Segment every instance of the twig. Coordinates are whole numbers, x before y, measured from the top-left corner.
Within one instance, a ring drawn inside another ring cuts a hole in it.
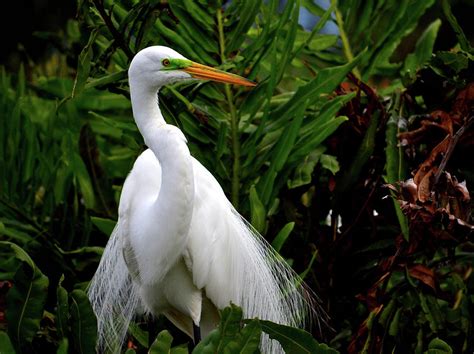
[[[354,74],[350,71],[347,75],[347,78],[355,84],[362,91],[369,97],[372,102],[376,103],[376,104],[380,110],[384,112],[385,109],[379,99],[379,98],[375,92],[370,86],[365,83]]]
[[[352,62],[354,58],[354,56],[351,49],[349,40],[344,28],[344,23],[342,18],[342,14],[337,6],[337,2],[336,1],[335,12],[336,22],[339,30],[339,34],[342,42],[344,55],[348,61],[348,62]],[[352,71],[357,78],[361,78],[361,76],[360,72],[356,66]],[[332,7],[335,4],[331,4]]]
[[[435,175],[434,181],[434,185],[438,184],[439,179],[445,168],[459,140],[464,133],[474,122],[474,116],[467,119],[462,127],[458,129],[458,130],[452,137],[447,150],[439,166],[438,170]]]

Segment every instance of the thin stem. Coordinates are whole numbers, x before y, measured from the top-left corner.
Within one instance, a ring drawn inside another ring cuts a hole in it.
[[[465,121],[464,125],[460,128],[458,130],[453,136],[448,138],[450,141],[446,152],[439,166],[434,178],[434,182],[435,186],[438,183],[441,176],[459,140],[465,132],[470,126],[470,125],[474,123],[474,116],[471,117]]]
[[[226,84],[225,87],[225,91],[230,113],[231,125],[231,135],[233,158],[233,162],[231,186],[231,201],[235,208],[238,209],[239,199],[240,177],[240,146],[238,126],[239,126],[239,120],[234,103],[234,97],[230,85]],[[222,9],[220,8],[217,12],[217,17],[219,37],[219,43],[221,60],[222,64],[226,59],[225,52],[225,46],[224,29],[222,15]]]
[[[187,108],[190,113],[194,113],[196,110],[195,108],[190,101],[175,89],[171,86],[169,85],[167,88],[170,92],[174,94],[176,98],[177,98],[185,104]]]
[[[349,63],[350,62],[354,59],[354,58],[347,35],[344,28],[344,23],[343,21],[341,12],[340,12],[338,7],[336,5],[335,10],[335,14],[340,36],[342,41],[343,49],[344,54]],[[353,70],[354,75],[359,79],[361,79],[361,75],[356,66]]]
[[[219,45],[221,61],[224,62],[225,58],[225,44],[224,29],[222,17],[222,8],[220,7],[217,11],[218,33],[219,31]]]

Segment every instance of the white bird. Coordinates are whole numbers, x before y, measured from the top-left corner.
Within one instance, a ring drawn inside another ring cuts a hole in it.
[[[135,314],[150,313],[156,316],[162,314],[193,339],[198,327],[204,336],[218,325],[219,310],[232,303],[242,306],[245,318],[256,317],[291,326],[302,326],[312,308],[312,296],[289,266],[235,210],[212,174],[198,161],[190,155],[185,136],[177,127],[166,123],[159,108],[157,94],[162,86],[181,80],[204,79],[247,86],[256,85],[247,79],[190,61],[169,47],[153,46],[142,50],[133,58],[128,72],[133,116],[148,148],[138,157],[124,184],[120,200],[118,222],[104,251],[101,261],[88,290],[89,297],[98,321],[98,350],[119,353],[130,322]],[[266,337],[261,341],[261,351],[269,353],[283,352],[280,345]]]

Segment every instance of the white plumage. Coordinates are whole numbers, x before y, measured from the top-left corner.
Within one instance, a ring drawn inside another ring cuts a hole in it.
[[[119,352],[130,322],[136,313],[150,312],[154,315],[164,314],[180,329],[193,338],[193,323],[201,328],[203,337],[219,323],[218,309],[228,306],[231,302],[242,307],[246,318],[256,317],[292,326],[301,326],[312,306],[311,297],[303,288],[297,276],[266,242],[248,224],[234,209],[217,181],[205,167],[190,155],[184,135],[178,128],[165,123],[158,106],[157,93],[163,85],[180,80],[199,78],[251,86],[245,79],[191,62],[169,48],[157,46],[144,49],[135,56],[128,71],[134,119],[149,148],[139,156],[124,184],[120,201],[118,223],[106,247],[98,269],[90,285],[89,297],[98,319],[99,340],[98,349]],[[261,345],[263,352],[281,352],[279,344],[265,337]]]

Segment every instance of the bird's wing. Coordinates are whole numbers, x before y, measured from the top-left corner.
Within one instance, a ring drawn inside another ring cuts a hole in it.
[[[159,193],[160,180],[159,166],[153,165],[155,158],[152,152],[148,150],[140,155],[124,184],[121,195],[119,209],[119,219],[107,244],[99,266],[89,286],[88,295],[95,313],[98,319],[98,349],[119,352],[131,320],[137,312],[143,311],[143,305],[140,299],[139,286],[140,274],[136,257],[130,244],[130,218],[135,203],[145,196],[149,197],[152,192]],[[149,173],[155,173],[155,179],[144,184],[144,179],[147,179],[146,172],[152,164],[152,169]]]
[[[161,170],[160,165],[152,151],[148,149],[141,154],[135,162],[132,170],[124,183],[120,199],[119,208],[119,219],[128,221],[124,225],[128,231],[123,233],[122,242],[122,255],[132,278],[139,284],[141,284],[140,270],[137,256],[132,245],[131,235],[129,231],[131,219],[134,213],[140,214],[143,210],[142,205],[142,201],[150,199],[155,199],[159,194],[161,183]]]
[[[273,249],[238,213],[231,205],[217,181],[196,159],[193,165],[195,180],[195,194],[194,211],[190,229],[190,236],[188,245],[189,263],[192,268],[193,280],[197,287],[204,289],[206,297],[218,308],[223,308],[231,302],[242,307],[246,318],[258,318],[293,326],[302,326],[305,320],[305,315],[311,308],[311,300],[297,275]]]

